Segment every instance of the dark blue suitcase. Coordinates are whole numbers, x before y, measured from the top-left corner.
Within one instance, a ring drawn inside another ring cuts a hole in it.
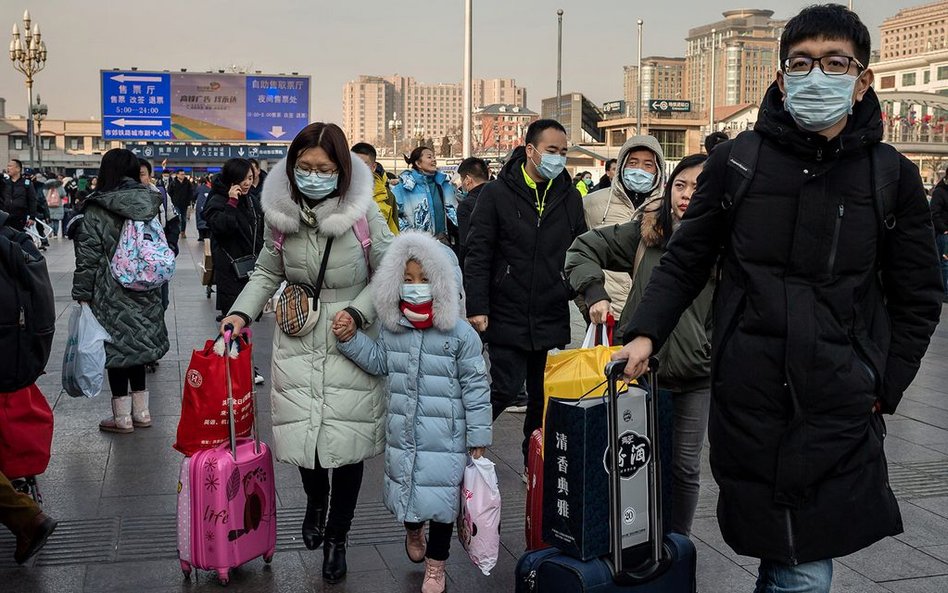
[[[596,559],[585,562],[566,555],[557,549],[551,548],[529,552],[522,556],[516,568],[516,593],[696,593],[696,554],[694,544],[686,537],[672,532],[664,540],[666,566],[663,572],[659,569],[659,576],[636,585],[619,585],[614,577],[612,564],[606,559]]]
[[[622,551],[620,530],[613,527],[619,524],[620,509],[617,479],[610,480],[610,509],[611,553],[608,559],[600,558],[584,561],[569,556],[554,548],[526,552],[520,559],[516,568],[516,593],[696,593],[696,551],[693,542],[685,536],[672,532],[662,537],[660,481],[658,477],[661,462],[659,454],[649,465],[651,477],[650,542]],[[625,361],[606,365],[606,376],[609,384],[610,418],[608,425],[610,443],[618,441],[617,423],[613,421],[617,413],[616,402],[618,383],[625,365]],[[654,397],[650,396],[647,405],[650,433],[657,440],[658,422]],[[649,391],[652,395],[658,393],[657,374],[658,362],[653,358],[650,362]],[[611,447],[613,467],[618,467],[618,447]]]

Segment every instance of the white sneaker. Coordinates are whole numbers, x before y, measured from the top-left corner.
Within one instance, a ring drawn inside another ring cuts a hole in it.
[[[259,385],[263,384],[265,381],[264,377],[255,369],[254,370],[254,384]]]
[[[510,412],[508,413],[524,414],[527,412],[527,408],[526,404],[521,406],[513,406],[507,407],[505,411]]]

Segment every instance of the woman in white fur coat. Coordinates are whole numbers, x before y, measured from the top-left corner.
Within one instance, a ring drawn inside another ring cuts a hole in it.
[[[278,460],[298,466],[307,496],[307,510],[301,530],[306,548],[315,549],[325,541],[323,579],[336,583],[346,575],[345,546],[362,480],[363,460],[379,454],[384,447],[385,386],[338,352],[332,325],[345,327],[350,337],[359,328],[373,333],[375,312],[368,284],[370,274],[363,247],[353,227],[364,217],[371,235],[370,263],[375,270],[393,237],[373,198],[374,178],[365,163],[350,152],[343,131],[335,124],[313,123],[302,130],[291,143],[286,159],[273,166],[264,186],[261,200],[267,227],[265,244],[247,286],[242,291],[222,325],[232,324],[237,331],[256,317],[283,281],[293,284],[305,284],[315,288],[328,240],[332,240],[320,295],[320,314],[315,327],[307,334],[293,338],[277,328],[274,333],[271,382],[273,449]],[[330,489],[329,469],[333,471]]]

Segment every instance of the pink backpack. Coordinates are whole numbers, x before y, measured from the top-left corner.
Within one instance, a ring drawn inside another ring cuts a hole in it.
[[[371,264],[371,248],[372,244],[371,233],[368,225],[367,218],[364,216],[357,220],[352,228],[353,232],[360,243],[362,247],[364,257],[368,271],[369,279],[371,279],[373,270]],[[278,252],[282,251],[285,238],[285,234],[271,227],[271,231],[275,248]]]
[[[175,271],[175,253],[170,249],[161,225],[156,217],[149,222],[126,220],[123,226],[116,249],[110,262],[110,269],[115,280],[125,288],[135,291],[148,291],[158,288],[172,279]]]

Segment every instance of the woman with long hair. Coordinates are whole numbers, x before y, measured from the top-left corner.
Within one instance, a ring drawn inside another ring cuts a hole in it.
[[[170,349],[160,290],[134,291],[120,285],[111,274],[110,265],[126,221],[151,222],[159,213],[162,197],[139,182],[140,164],[137,156],[127,149],[111,149],[103,156],[95,190],[84,199],[71,226],[76,258],[72,297],[76,301],[89,304],[96,318],[111,336],[111,341],[105,343],[107,375],[112,395],[112,416],[101,421],[98,427],[105,432],[130,433],[135,429],[152,426],[145,377],[145,365],[160,359]]]
[[[385,406],[384,387],[379,378],[370,376],[339,352],[334,331],[346,341],[359,329],[376,335],[375,311],[368,285],[371,270],[376,268],[393,237],[374,200],[372,173],[351,153],[344,133],[336,124],[314,123],[303,129],[291,143],[286,158],[273,167],[262,190],[262,206],[267,225],[266,241],[251,278],[222,322],[221,331],[230,324],[238,331],[258,315],[283,281],[288,283],[277,312],[279,326],[274,335],[271,392],[274,452],[278,460],[298,466],[308,501],[301,534],[306,548],[314,550],[324,543],[322,577],[332,584],[346,577],[346,543],[362,481],[363,461],[383,451]],[[312,306],[305,299],[311,294]]]
[[[642,299],[649,280],[679,225],[697,185],[697,180],[707,157],[699,154],[685,157],[674,169],[662,194],[643,203],[630,222],[592,230],[578,237],[567,253],[566,272],[573,288],[585,296],[593,323],[603,323],[610,309],[609,297],[604,288],[604,270],[630,273],[633,277],[631,290],[618,327],[622,330]],[[686,535],[690,534],[698,499],[700,480],[700,456],[708,421],[710,400],[711,350],[710,336],[713,281],[710,277],[703,290],[682,316],[666,345],[659,353],[660,398],[670,396],[674,410],[673,455],[671,462],[671,497],[664,503],[671,512],[666,515],[670,530]]]
[[[438,170],[437,161],[433,150],[424,146],[418,146],[404,159],[411,168],[399,175],[400,182],[392,188],[398,208],[400,231],[415,230],[427,232],[444,243],[454,247],[458,245],[457,200],[456,191],[448,176]]]

